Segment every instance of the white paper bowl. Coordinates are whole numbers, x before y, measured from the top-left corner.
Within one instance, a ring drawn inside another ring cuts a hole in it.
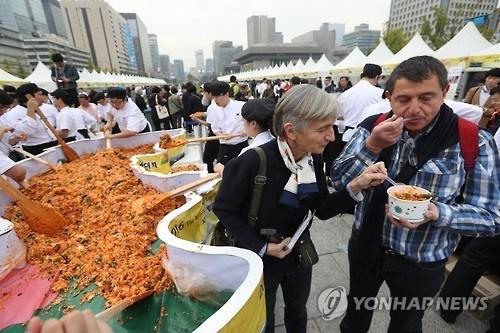
[[[431,195],[429,191],[419,187],[407,185],[398,185],[390,187],[387,191],[389,197],[388,198],[389,208],[394,217],[399,218],[405,219],[412,223],[416,223],[420,222],[424,220],[424,214],[427,210],[431,198],[426,200],[418,201],[403,200],[398,198],[394,196],[395,193],[408,191],[409,190],[415,190],[419,193]]]

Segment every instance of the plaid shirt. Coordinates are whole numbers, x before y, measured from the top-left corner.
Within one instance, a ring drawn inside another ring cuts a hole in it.
[[[476,160],[474,169],[470,171],[464,193],[464,204],[457,204],[456,200],[465,181],[466,173],[459,143],[442,151],[435,157],[427,161],[410,180],[409,184],[425,188],[435,195],[434,200],[440,212],[438,219],[421,225],[415,230],[393,226],[386,218],[384,222],[383,235],[383,245],[415,262],[432,262],[446,259],[454,252],[461,235],[482,236],[500,234],[500,158],[497,146],[489,133],[479,131],[479,155]],[[357,128],[355,133],[334,165],[331,176],[336,190],[343,188],[366,167],[354,157],[356,153],[366,161],[375,162],[378,157],[366,148],[365,141],[371,133],[363,128]],[[390,163],[386,166],[389,176],[395,178],[403,161],[407,161],[412,153],[411,145],[405,144],[410,138],[405,130],[392,155]],[[355,228],[359,230],[365,208],[372,198],[365,194],[363,199],[355,208]],[[413,139],[418,146],[419,136]]]

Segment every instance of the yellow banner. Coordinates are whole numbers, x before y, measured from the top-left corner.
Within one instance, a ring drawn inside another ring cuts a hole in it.
[[[201,244],[209,244],[211,240],[213,231],[218,222],[218,218],[213,212],[213,203],[219,189],[219,182],[208,192],[201,194],[202,200],[187,211],[179,215],[169,224],[170,232],[175,236],[182,239]]]
[[[262,277],[260,282],[245,305],[240,310],[230,321],[229,323],[222,328],[219,332],[225,333],[226,332],[254,332],[256,333],[263,332],[266,320],[266,315],[265,292],[263,278]]]
[[[500,55],[496,54],[498,55],[491,55],[483,56],[471,57],[469,58],[469,62],[480,62],[482,63],[482,67],[489,67],[493,68],[500,67]]]
[[[182,239],[196,243],[203,243],[206,237],[206,229],[204,221],[204,207],[202,202],[200,202],[185,212],[177,216],[169,225],[170,232],[175,236]]]
[[[139,165],[143,167],[147,171],[152,172],[156,172],[164,174],[168,174],[170,171],[169,155],[163,152],[154,154],[138,155],[135,156],[137,159]]]

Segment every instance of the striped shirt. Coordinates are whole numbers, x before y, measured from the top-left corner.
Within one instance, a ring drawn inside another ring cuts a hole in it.
[[[461,235],[480,236],[500,234],[500,159],[498,149],[491,135],[483,130],[479,132],[479,152],[474,169],[470,171],[464,191],[464,204],[456,203],[466,176],[459,143],[454,144],[426,162],[410,180],[409,184],[427,189],[435,195],[434,200],[439,210],[439,219],[421,225],[415,229],[396,227],[385,218],[383,230],[383,245],[415,262],[432,262],[446,259],[454,252]],[[379,156],[366,149],[365,142],[371,132],[359,126],[342,153],[336,161],[331,175],[334,187],[338,190],[343,188],[365,168],[364,164],[355,158],[356,153],[366,161],[375,162]],[[386,166],[389,176],[393,178],[397,175],[402,161],[407,161],[412,153],[411,145],[406,142],[410,139],[408,133],[404,131],[392,154],[390,163]],[[363,217],[363,213],[371,198],[367,194],[355,208],[355,228],[359,230]],[[414,138],[414,144],[418,145],[419,136]]]

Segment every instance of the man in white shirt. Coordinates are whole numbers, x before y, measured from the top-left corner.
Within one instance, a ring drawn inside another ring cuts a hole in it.
[[[120,133],[113,134],[105,133],[105,136],[111,138],[124,138],[136,135],[136,134],[141,133],[149,132],[150,130],[149,124],[143,113],[140,110],[135,103],[127,99],[127,97],[125,89],[118,87],[108,89],[108,96],[112,107],[108,113],[108,122],[104,127],[104,131],[112,129],[116,124],[120,128]]]
[[[6,115],[9,121],[15,121],[14,126],[16,134],[26,134],[27,138],[23,143],[23,149],[35,155],[42,153],[45,149],[58,145],[57,140],[36,113],[39,108],[44,102],[44,97],[39,87],[35,84],[31,83],[21,85],[16,91],[17,99],[19,104]]]
[[[57,116],[58,132],[61,137],[67,141],[74,141],[76,138],[78,128],[76,118],[75,116],[79,110],[71,108],[70,106],[74,98],[66,91],[61,89],[58,89],[51,94],[54,98],[54,104],[58,111],[59,111]]]
[[[267,83],[265,78],[260,82],[262,83],[258,84],[256,89],[257,89],[259,99],[260,98],[262,98],[264,93],[267,88]]]
[[[371,104],[377,103],[382,100],[382,96],[383,90],[377,87],[378,80],[382,72],[382,68],[375,64],[366,64],[361,75],[361,79],[358,83],[348,90],[341,94],[338,100],[342,108],[344,122],[346,130],[343,135],[343,142],[348,142],[354,132],[354,128],[363,120],[362,115],[365,108]]]
[[[213,131],[217,136],[221,135],[230,136],[230,138],[225,140],[220,140],[220,145],[217,159],[218,163],[225,165],[232,158],[237,157],[241,150],[248,145],[248,138],[244,130],[241,112],[244,102],[233,100],[229,98],[229,84],[222,82],[214,82],[210,87],[211,94],[215,103],[220,108],[215,112],[207,114],[207,120],[211,125]]]
[[[2,121],[2,117],[0,117],[0,174],[8,176],[16,181],[20,184],[25,179],[26,169],[20,165],[16,165],[15,162],[8,157],[11,149],[10,149],[12,133],[10,133],[11,127],[5,125]],[[2,90],[0,90],[0,114],[4,115],[3,114],[10,106],[13,102],[13,98],[9,94]]]

